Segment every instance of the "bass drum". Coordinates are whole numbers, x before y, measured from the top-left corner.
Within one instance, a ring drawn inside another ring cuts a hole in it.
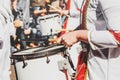
[[[61,67],[61,62],[59,61],[65,61],[64,52],[67,49],[64,46],[61,45],[57,46],[48,46],[47,48],[45,47],[41,47],[29,49],[13,53],[14,54],[10,57],[13,59],[14,63],[16,76],[18,80],[66,80],[66,77],[64,73],[60,71],[61,69],[61,68],[57,66],[60,65]]]

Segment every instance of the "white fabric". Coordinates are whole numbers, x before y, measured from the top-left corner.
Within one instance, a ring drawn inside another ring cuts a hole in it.
[[[79,41],[78,43],[74,44],[70,49],[68,48],[67,50],[70,55],[72,61],[74,65],[75,70],[77,66],[78,56],[78,55],[82,49]]]
[[[88,62],[88,69],[87,80],[119,80],[120,78],[120,59],[120,48],[117,48],[118,46],[116,41],[112,34],[108,31],[106,30],[120,31],[120,4],[120,0],[91,0],[88,8],[87,15],[87,27],[89,31],[88,38],[89,36],[89,42],[92,49],[90,50]],[[96,12],[97,10],[97,14]],[[104,14],[101,14],[102,13]]]
[[[19,0],[17,6],[17,10],[23,10],[21,12],[21,13],[17,18],[22,20],[23,21],[25,25],[24,24],[23,28],[28,28],[29,26],[29,24],[28,24],[30,20],[30,9],[29,11],[30,4],[30,0]],[[20,12],[21,11],[19,11],[19,12]]]
[[[9,70],[10,66],[9,68],[10,64],[10,59],[9,61],[10,53],[10,37],[8,27],[9,29],[8,24],[3,25],[0,21],[0,37],[3,42],[3,46],[1,50],[0,48],[0,80],[9,80]]]
[[[66,29],[70,30],[68,29],[72,30],[76,29],[80,24],[80,11],[76,9],[78,9],[79,8],[80,10],[80,6],[75,4],[78,3],[82,3],[81,0],[77,1],[78,0],[69,0],[71,1],[70,4],[70,18],[69,16],[68,20],[66,28]],[[80,42],[79,42],[75,44],[69,49],[67,49],[67,50],[70,55],[73,62],[75,69],[77,65],[78,56],[78,54],[81,50],[81,47]]]
[[[80,18],[80,11],[77,9],[81,9],[82,1],[83,0],[71,0],[71,2],[70,6],[71,4],[70,9],[70,16],[73,18]]]
[[[76,3],[78,2],[75,0],[69,0],[71,1],[70,4],[70,17],[68,18],[67,27],[65,28],[69,29],[73,29],[73,30],[80,25],[80,11],[79,11],[76,9],[81,7],[76,6],[75,2]],[[80,0],[79,3],[81,3]]]
[[[120,0],[90,0],[90,3],[88,7],[87,14],[87,29],[89,30],[88,37],[91,49],[90,49],[88,61],[88,70],[86,78],[86,80],[119,80],[120,78],[120,59],[120,48],[116,48],[118,47],[118,44],[113,36],[108,30],[118,31],[119,33],[120,29]],[[78,3],[77,1],[77,5],[80,6],[81,6],[81,3]],[[85,1],[83,0],[75,0],[78,1]]]
[[[10,0],[0,0],[0,38],[3,42],[3,46],[1,50],[0,48],[0,80],[10,80],[9,70],[10,68],[10,57],[9,59],[10,55],[10,34],[14,34],[15,32],[14,25],[13,27],[11,16],[13,16],[9,14],[9,11],[11,11],[9,7],[10,7]],[[7,6],[2,6],[2,5],[6,5]],[[2,9],[2,13],[1,11]]]

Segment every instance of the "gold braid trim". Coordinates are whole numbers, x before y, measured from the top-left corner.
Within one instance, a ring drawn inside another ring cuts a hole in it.
[[[87,16],[87,11],[89,4],[90,0],[86,0],[85,4],[83,8],[83,12],[82,21],[82,29],[87,29],[86,18],[87,18],[86,14]]]

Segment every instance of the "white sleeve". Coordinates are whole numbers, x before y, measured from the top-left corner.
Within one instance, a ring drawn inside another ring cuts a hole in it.
[[[119,5],[120,1],[120,0],[99,0],[100,6],[101,4],[101,9],[103,13],[105,20],[107,24],[107,30],[101,31],[89,31],[88,37],[90,45],[91,45],[92,49],[96,49],[107,48],[111,48],[118,47],[120,41],[117,40],[120,40],[120,39],[116,39],[114,35],[109,32],[110,30],[115,32],[120,35],[120,3]],[[117,35],[118,38],[120,38],[120,36]]]
[[[88,35],[88,39],[91,47],[92,47],[93,50],[99,49],[108,48],[118,47],[118,45],[115,39],[109,31],[89,31]]]

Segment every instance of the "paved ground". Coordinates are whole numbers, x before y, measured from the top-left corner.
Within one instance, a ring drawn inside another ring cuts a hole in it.
[[[15,75],[14,68],[12,64],[11,66],[11,80],[16,80]]]

